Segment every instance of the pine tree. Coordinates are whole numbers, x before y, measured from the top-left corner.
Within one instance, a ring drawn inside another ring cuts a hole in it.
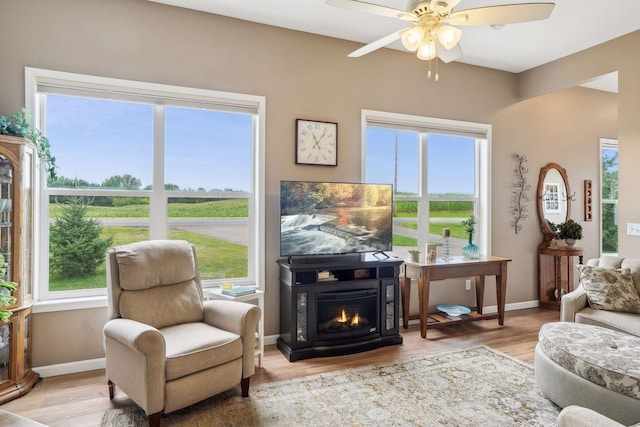
[[[103,228],[99,221],[94,218],[87,218],[88,202],[79,197],[68,197],[61,206],[61,215],[55,218],[55,223],[50,229],[50,265],[51,273],[60,278],[74,278],[92,275],[100,264],[105,260],[105,253],[112,244],[112,238],[101,239],[100,235]]]

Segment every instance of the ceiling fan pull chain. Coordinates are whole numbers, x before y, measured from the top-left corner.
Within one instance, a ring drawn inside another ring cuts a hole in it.
[[[429,66],[428,73],[428,78],[430,79],[432,74],[431,67],[431,60],[429,60],[428,63],[428,68]]]
[[[439,81],[438,65],[438,61],[437,56],[435,60],[436,69],[435,80],[436,82]]]

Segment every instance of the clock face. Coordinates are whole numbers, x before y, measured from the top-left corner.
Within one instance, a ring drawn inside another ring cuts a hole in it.
[[[298,119],[296,122],[296,164],[306,164],[332,166],[337,166],[337,123],[327,122],[322,122]]]

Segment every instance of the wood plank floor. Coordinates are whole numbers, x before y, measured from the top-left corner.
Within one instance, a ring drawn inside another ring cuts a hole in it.
[[[251,385],[381,362],[399,360],[421,354],[454,349],[479,344],[484,344],[533,365],[538,331],[542,324],[559,320],[559,312],[537,308],[507,312],[504,326],[499,326],[496,320],[466,323],[428,331],[428,339],[421,339],[418,325],[410,325],[408,330],[400,329],[404,340],[402,344],[351,355],[303,360],[291,363],[272,345],[266,346],[263,367],[252,377]],[[107,409],[132,405],[132,401],[119,389],[114,401],[109,400],[104,370],[46,378],[39,382],[29,394],[5,404],[0,408],[35,420],[51,426],[80,426],[84,427],[99,426],[103,412]]]

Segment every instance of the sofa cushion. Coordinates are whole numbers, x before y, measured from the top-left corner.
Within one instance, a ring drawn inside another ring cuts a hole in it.
[[[614,256],[605,256],[607,255],[601,257],[594,260],[595,262],[593,265],[604,268],[617,269],[621,268],[621,265],[625,258]]]
[[[635,286],[631,275],[629,269],[619,270],[607,268],[578,265],[578,269],[580,273],[580,282],[586,292],[588,301],[590,306],[597,309],[636,313],[640,313],[640,296]]]
[[[552,322],[542,326],[539,333],[539,341],[542,351],[551,359],[563,368],[596,384],[640,400],[640,370],[638,369],[637,356],[640,345],[640,338],[635,336],[596,326],[570,322]]]
[[[625,258],[621,264],[621,268],[630,270],[635,286],[640,295],[640,258]]]
[[[160,330],[165,339],[166,347],[166,377],[168,381],[173,380],[209,368],[217,366],[242,357],[243,351],[242,341],[239,335],[202,323],[187,323],[164,328]]]
[[[575,314],[575,322],[604,327],[640,337],[640,316],[631,313],[619,312],[595,309],[588,307],[586,307]]]

